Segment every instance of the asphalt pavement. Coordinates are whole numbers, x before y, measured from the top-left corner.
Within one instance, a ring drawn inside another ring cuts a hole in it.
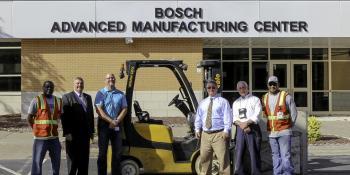
[[[28,130],[22,130],[18,131],[0,131],[0,175],[26,175],[30,173],[33,138],[32,133]],[[308,150],[308,174],[319,175],[333,175],[331,174],[340,175],[350,175],[350,144],[324,144],[322,145],[309,145]],[[324,135],[334,135],[346,138],[350,138],[350,120],[346,118],[327,117],[319,119],[322,121],[321,132]],[[92,147],[90,159],[89,174],[93,175],[97,174],[97,167],[96,163],[98,151],[96,147]],[[180,137],[186,135],[187,127],[175,125],[172,127],[174,136]],[[43,174],[51,174],[51,164],[48,156],[47,155],[43,165]],[[65,151],[62,149],[61,174],[65,175],[67,171]],[[62,141],[65,139],[61,138],[59,139]]]

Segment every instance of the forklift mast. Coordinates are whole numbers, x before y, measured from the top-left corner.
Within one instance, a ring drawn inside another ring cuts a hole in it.
[[[184,101],[186,101],[188,105],[187,111],[194,113],[196,113],[197,107],[198,107],[198,103],[190,83],[187,78],[183,71],[187,69],[187,65],[180,60],[130,60],[126,62],[126,73],[128,77],[126,88],[126,97],[128,105],[128,112],[123,122],[124,128],[127,135],[134,132],[131,122],[132,106],[132,102],[135,82],[137,71],[140,68],[164,67],[170,69],[174,74],[179,83],[181,94],[183,94]],[[127,139],[130,145],[131,140]]]
[[[197,66],[197,68],[203,68],[204,73],[203,82],[203,99],[207,97],[208,95],[206,89],[205,90],[206,82],[209,80],[213,80],[217,83],[218,87],[218,93],[221,93],[222,89],[222,77],[221,64],[220,60],[202,60]]]

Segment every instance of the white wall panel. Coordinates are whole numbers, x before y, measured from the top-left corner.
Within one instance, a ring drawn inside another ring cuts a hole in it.
[[[14,38],[84,38],[107,37],[111,38],[126,37],[238,37],[350,37],[349,9],[350,1],[5,1],[0,3],[0,27]],[[248,30],[235,32],[219,31],[211,32],[207,30],[201,31],[196,31],[154,32],[150,31],[144,32],[138,32],[132,31],[132,21],[152,22],[155,21],[173,22],[173,21],[189,23],[191,21],[197,23],[203,21],[214,22],[218,21],[225,22],[245,21],[248,25]],[[87,24],[90,22],[109,22],[123,22],[126,26],[125,31],[100,31],[60,32],[51,33],[51,29],[54,22],[84,22]],[[272,32],[267,31],[263,32],[259,32],[254,29],[254,23],[257,21],[304,21],[308,24],[307,28],[308,32],[303,31],[299,32],[280,32],[276,31]],[[174,9],[178,7],[185,8],[201,8],[203,11],[203,17],[199,19],[179,18],[165,18],[161,19],[155,17],[155,8],[167,8],[167,6]]]
[[[12,30],[12,1],[0,1],[0,38],[9,38],[13,37]]]
[[[95,37],[95,33],[65,33],[59,34],[50,32],[54,21],[70,21],[74,22],[83,21],[95,21],[95,1],[13,1],[13,29],[15,37],[20,38],[90,38]]]
[[[339,12],[340,13],[339,22],[340,20],[339,31],[339,37],[349,37],[350,29],[350,1],[340,1],[340,4],[341,8]]]
[[[300,21],[306,21],[308,24],[308,33],[301,33],[291,32],[283,33],[282,36],[291,36],[295,37],[302,36],[316,37],[335,36],[339,35],[339,8],[340,10],[339,2],[333,2],[321,1],[317,2],[311,1],[291,1],[287,2],[283,1],[279,2],[273,1],[261,1],[260,10],[260,20],[277,20]],[[275,36],[280,35],[277,33],[262,33],[261,36]]]

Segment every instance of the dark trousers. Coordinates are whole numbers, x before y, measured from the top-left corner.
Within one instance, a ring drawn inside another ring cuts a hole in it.
[[[59,175],[60,166],[61,146],[58,138],[54,139],[50,139],[46,140],[34,139],[33,151],[32,162],[32,167],[31,174],[34,175],[41,175],[42,173],[42,163],[47,151],[49,151],[49,155],[51,160],[53,175]]]
[[[122,141],[121,132],[119,131],[115,131],[114,129],[110,129],[108,124],[105,122],[99,119],[98,124],[98,142],[99,150],[97,163],[98,167],[98,175],[107,175],[107,152],[109,141],[111,142],[112,152],[112,165],[111,163],[112,171],[112,175],[119,175],[121,174],[120,169],[120,162],[122,150]]]
[[[89,158],[90,148],[90,140],[89,136],[73,136],[73,137],[72,141],[66,141],[66,146],[67,162],[68,174],[71,175],[87,175],[88,173]]]
[[[250,125],[251,131],[250,133],[245,133],[238,125],[237,128],[236,137],[235,158],[235,173],[233,174],[243,175],[248,174],[244,172],[244,161],[243,163],[244,158],[243,157],[246,149],[247,147],[250,155],[251,171],[251,175],[260,175],[261,173],[261,159],[260,155],[261,139],[261,133],[260,129],[258,125]]]

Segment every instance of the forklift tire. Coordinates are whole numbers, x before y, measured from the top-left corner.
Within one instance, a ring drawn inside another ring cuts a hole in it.
[[[217,159],[213,159],[212,164],[212,175],[219,175],[219,166],[220,166],[218,161]],[[196,175],[200,174],[200,156],[198,156],[195,161],[194,164],[193,173],[198,174]]]
[[[126,159],[121,162],[121,174],[124,175],[138,175],[140,174],[140,170],[139,166],[135,161],[130,159]]]
[[[200,156],[198,155],[195,160],[194,165],[192,169],[194,175],[199,175],[200,173]]]

